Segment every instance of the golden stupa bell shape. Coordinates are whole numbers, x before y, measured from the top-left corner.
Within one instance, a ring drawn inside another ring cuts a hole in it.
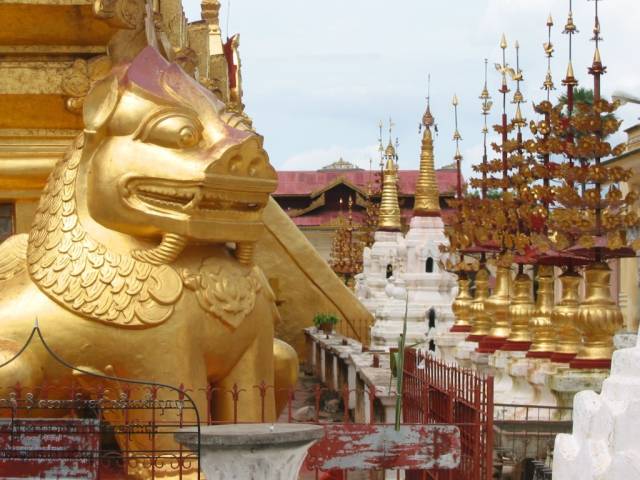
[[[440,216],[439,193],[435,173],[434,159],[433,138],[431,130],[434,120],[428,104],[426,111],[423,117],[423,123],[424,131],[422,141],[420,160],[420,167],[416,187],[414,209],[414,215],[419,216]]]
[[[379,213],[378,229],[388,231],[401,231],[401,219],[398,198],[398,180],[396,166],[394,160],[395,154],[395,150],[390,141],[385,153],[391,153],[386,155],[386,163],[383,175],[383,184],[381,201]]]
[[[598,262],[588,266],[585,270],[585,296],[578,310],[577,327],[582,334],[583,342],[574,361],[570,366],[576,367],[588,365],[594,368],[610,368],[610,360],[614,350],[613,337],[616,332],[623,324],[623,320],[621,310],[612,297],[610,288],[611,270],[605,262]]]
[[[471,306],[473,299],[469,292],[470,281],[465,274],[461,273],[458,276],[458,294],[451,307],[455,317],[455,322],[451,331],[467,331],[471,330],[470,316],[471,312]]]
[[[496,280],[494,289],[492,294],[485,302],[485,310],[492,319],[492,323],[489,336],[498,339],[504,339],[508,338],[510,333],[510,322],[509,315],[511,286],[512,282],[511,269],[506,266],[498,266],[496,274]]]
[[[490,275],[486,267],[483,266],[476,274],[475,281],[476,286],[474,299],[470,307],[470,322],[472,326],[470,333],[469,341],[476,341],[489,334],[491,327],[491,319],[485,310],[485,302],[489,297],[489,281]]]
[[[556,341],[556,346],[553,361],[569,361],[576,355],[580,347],[582,340],[581,332],[578,330],[577,325],[580,297],[580,284],[582,279],[580,275],[572,270],[569,270],[559,277],[562,287],[562,292],[561,301],[555,305],[552,311],[552,323],[555,329]]]
[[[529,319],[529,328],[532,338],[532,343],[529,350],[528,356],[533,357],[550,357],[554,351],[556,338],[554,326],[551,319],[554,306],[554,278],[553,267],[544,265],[539,267],[537,276],[538,288],[535,314]]]
[[[513,290],[511,302],[509,309],[509,314],[511,318],[511,328],[508,340],[512,344],[511,349],[518,350],[513,344],[517,343],[527,348],[531,341],[531,337],[529,329],[529,319],[535,314],[536,310],[533,298],[533,292],[532,281],[529,275],[521,271],[516,276],[513,282]]]

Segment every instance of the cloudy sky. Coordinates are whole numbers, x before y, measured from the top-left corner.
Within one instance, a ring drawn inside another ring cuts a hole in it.
[[[316,169],[342,157],[366,169],[371,157],[377,163],[378,123],[391,117],[396,126],[393,135],[399,137],[400,168],[417,168],[419,161],[418,124],[425,107],[427,75],[431,73],[431,106],[440,130],[436,142],[436,165],[451,164],[454,148],[451,139],[453,124],[452,96],[455,92],[460,99],[459,116],[466,176],[470,174],[470,164],[481,160],[482,141],[479,93],[482,88],[485,56],[489,61],[489,89],[496,103],[489,121],[498,122],[499,76],[492,65],[501,60],[499,41],[503,31],[508,39],[507,61],[515,66],[514,40],[519,40],[524,82],[522,90],[527,100],[541,101],[546,62],[541,44],[546,40],[546,19],[550,12],[555,22],[551,37],[557,51],[551,63],[557,89],[552,96],[560,95],[568,57],[567,36],[561,34],[567,15],[569,0],[283,0],[222,0],[221,23],[223,34],[241,32],[241,51],[246,109],[265,141],[272,163],[279,169],[302,170]],[[604,0],[599,3],[602,34],[601,54],[609,73],[602,80],[605,95],[621,88],[640,97],[640,56],[636,47],[640,41],[640,0]],[[586,72],[593,55],[592,37],[594,1],[574,0],[574,20],[580,32],[574,36],[574,69],[581,86],[592,86],[592,78]],[[639,121],[640,105],[626,105],[620,111],[624,129]],[[189,20],[200,20],[199,0],[183,0]],[[528,119],[534,117],[529,103],[523,112]],[[389,140],[385,126],[384,141]]]

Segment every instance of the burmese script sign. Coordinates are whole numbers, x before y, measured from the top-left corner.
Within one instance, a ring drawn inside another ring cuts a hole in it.
[[[100,447],[100,421],[93,419],[55,419],[37,418],[25,419],[14,419],[0,420],[0,479],[39,478],[56,478],[94,480],[98,478]]]

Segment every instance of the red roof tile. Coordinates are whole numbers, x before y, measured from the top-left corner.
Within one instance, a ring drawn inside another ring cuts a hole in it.
[[[329,225],[332,221],[338,217],[339,213],[335,211],[322,211],[315,213],[311,213],[292,218],[292,221],[299,227],[315,227],[325,225]],[[353,211],[352,216],[354,224],[361,224],[365,218],[364,212]],[[402,208],[401,211],[401,215],[404,219],[404,223],[408,224],[413,215],[412,209]],[[442,212],[443,223],[449,224],[452,213],[449,209]]]
[[[337,178],[342,177],[349,182],[365,190],[369,182],[375,181],[375,176],[367,170],[352,170],[346,171],[278,171],[278,187],[274,195],[309,195],[332,182]],[[405,195],[414,195],[419,170],[399,170],[399,193]],[[456,186],[456,170],[436,170],[436,179],[440,193],[453,192]]]

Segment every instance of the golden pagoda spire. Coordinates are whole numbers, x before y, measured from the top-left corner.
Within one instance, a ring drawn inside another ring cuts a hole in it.
[[[453,139],[455,142],[456,147],[456,151],[454,157],[456,163],[457,179],[457,183],[456,194],[457,200],[462,200],[462,181],[461,164],[463,157],[460,152],[459,147],[459,143],[462,139],[458,129],[458,116],[457,109],[459,102],[456,94],[455,93],[452,100],[452,104],[454,108],[455,130],[453,135]]]
[[[547,58],[547,71],[543,85],[542,89],[546,91],[547,101],[551,100],[550,99],[550,91],[555,89],[551,71],[551,59],[553,55],[554,51],[554,46],[551,40],[551,33],[554,23],[550,13],[546,24],[548,31],[548,37],[547,42],[545,42],[543,46],[545,54]]]
[[[422,141],[420,160],[420,168],[416,186],[414,208],[414,215],[419,216],[440,216],[439,193],[435,175],[433,140],[431,128],[434,124],[434,119],[430,111],[430,75],[427,99],[427,107],[422,119],[422,126],[424,130]]]
[[[398,179],[396,166],[394,160],[395,150],[390,142],[387,148],[389,151],[385,156],[386,160],[383,176],[383,186],[378,221],[378,226],[380,230],[391,231],[401,231],[401,226],[400,211],[398,199]],[[389,150],[393,149],[393,153]]]

